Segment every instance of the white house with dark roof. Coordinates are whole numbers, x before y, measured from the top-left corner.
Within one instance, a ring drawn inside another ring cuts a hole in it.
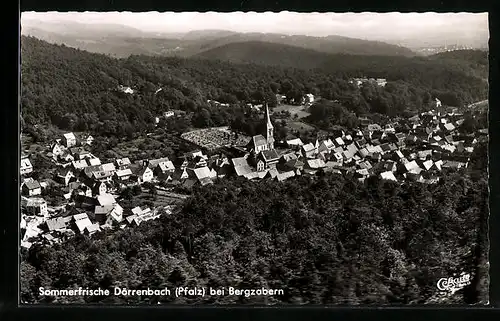
[[[40,195],[41,193],[41,186],[38,181],[34,180],[27,180],[29,181],[25,181],[22,187],[22,190],[23,194],[30,196]]]
[[[28,157],[22,157],[21,159],[20,170],[20,174],[23,175],[33,172],[33,167],[31,162]]]
[[[76,137],[72,132],[68,133],[65,133],[63,136],[63,140],[66,147],[68,148],[76,145],[77,142]]]
[[[21,199],[21,207],[24,213],[28,215],[30,215],[39,216],[47,218],[49,214],[48,215],[48,211],[47,202],[42,198],[27,198],[22,196]]]

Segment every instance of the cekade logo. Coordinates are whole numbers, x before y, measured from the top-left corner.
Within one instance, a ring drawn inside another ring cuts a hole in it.
[[[458,277],[454,278],[452,277],[439,279],[437,283],[437,288],[442,291],[446,291],[454,293],[455,292],[463,288],[471,283],[470,278],[470,274],[463,273]]]

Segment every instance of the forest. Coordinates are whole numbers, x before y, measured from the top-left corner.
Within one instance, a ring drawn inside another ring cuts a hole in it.
[[[92,237],[80,236],[50,247],[36,245],[21,254],[21,302],[38,303],[155,304],[160,303],[193,304],[362,304],[487,303],[488,279],[488,209],[487,144],[482,144],[476,148],[468,168],[444,176],[438,184],[430,185],[407,182],[402,185],[373,177],[363,184],[352,178],[320,172],[316,177],[302,176],[282,182],[267,180],[249,183],[246,179],[224,179],[209,187],[197,187],[175,213],[130,229],[100,232]],[[120,296],[98,297],[40,297],[38,287],[51,289],[98,288],[126,287],[132,289],[157,288],[182,286],[201,287],[271,288],[284,290],[284,296],[262,297],[229,296],[181,297],[170,296],[154,297]],[[439,278],[455,275],[463,271],[472,275],[472,284],[452,296],[437,295],[436,283]]]
[[[297,100],[308,92],[328,100],[338,100],[348,120],[351,114],[356,116],[376,113],[391,116],[428,109],[437,96],[445,105],[455,106],[486,99],[488,91],[487,72],[483,55],[466,52],[443,58],[364,56],[332,54],[324,66],[311,69],[297,67],[264,66],[257,64],[235,64],[223,61],[189,58],[136,56],[120,59],[53,44],[30,37],[21,36],[21,86],[22,129],[35,135],[42,136],[34,126],[38,124],[51,124],[67,131],[88,131],[95,135],[123,137],[151,131],[154,127],[154,118],[165,110],[174,109],[186,112],[179,126],[174,123],[176,133],[189,129],[252,122],[247,103],[261,103],[266,100],[272,108],[277,103],[275,94],[279,93]],[[349,82],[350,78],[360,76],[386,78],[389,83],[384,87],[366,85],[359,88]],[[129,86],[136,91],[133,95],[117,91],[119,85]],[[206,100],[214,100],[231,105],[227,107],[211,105]],[[255,130],[255,126],[242,124],[240,128],[248,128],[247,133]]]

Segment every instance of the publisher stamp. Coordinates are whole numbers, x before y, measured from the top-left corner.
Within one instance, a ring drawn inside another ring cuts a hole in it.
[[[437,283],[437,287],[440,291],[447,292],[455,293],[457,291],[465,287],[466,286],[471,284],[471,279],[470,274],[466,273],[462,273],[459,277],[453,277],[443,278],[439,279]]]

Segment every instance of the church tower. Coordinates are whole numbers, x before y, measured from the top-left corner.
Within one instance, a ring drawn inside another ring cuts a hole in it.
[[[268,147],[269,150],[274,149],[274,137],[273,132],[274,128],[271,122],[268,106],[267,102],[266,104],[265,109],[266,130],[266,135],[265,135]]]

